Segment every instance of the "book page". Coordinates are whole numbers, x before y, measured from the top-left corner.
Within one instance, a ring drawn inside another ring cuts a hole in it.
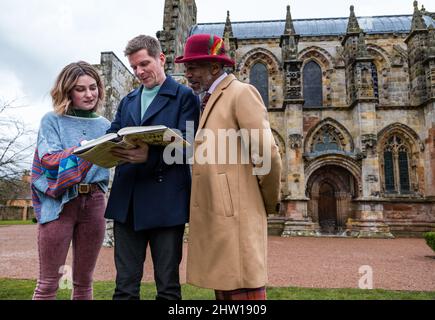
[[[174,143],[181,146],[185,145],[189,146],[190,144],[174,131],[164,126],[153,126],[156,127],[162,127],[159,129],[155,129],[147,131],[137,132],[124,135],[124,139],[127,143],[136,144],[136,141],[141,141],[150,145],[165,146],[169,144]]]
[[[126,149],[130,149],[135,148],[135,146],[124,141],[118,142],[117,143],[112,141],[107,141],[98,145],[87,151],[77,155],[77,156],[104,168],[110,168],[118,165],[122,163],[122,161],[111,153],[110,150],[116,147],[120,147]]]
[[[75,148],[73,154],[78,155],[82,153],[87,151],[93,147],[106,141],[109,141],[114,140],[115,143],[118,136],[116,133],[109,133],[95,139],[87,141],[87,142],[79,147]]]
[[[127,135],[135,133],[145,132],[162,131],[166,130],[167,128],[166,126],[162,125],[156,125],[154,126],[141,126],[129,127],[125,127],[119,130],[118,133],[119,136]]]
[[[164,141],[163,138],[164,132],[159,131],[161,132],[156,132],[138,133],[130,134],[126,136],[124,136],[124,140],[128,143],[137,144],[137,142],[135,141],[140,141],[146,143],[150,145],[157,145],[164,146],[170,143],[170,141]]]

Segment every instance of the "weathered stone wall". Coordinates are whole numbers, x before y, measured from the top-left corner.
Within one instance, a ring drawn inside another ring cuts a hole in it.
[[[184,48],[184,44],[187,38],[188,32],[193,25],[196,24],[196,20],[197,12],[195,0],[165,0],[163,24],[163,30],[157,32],[157,37],[161,43],[162,49],[166,56],[167,62],[165,67],[167,72],[171,74],[177,74],[182,72],[184,66],[174,63],[175,57],[182,55]]]
[[[430,103],[428,103],[424,110],[424,124],[423,128],[424,132],[422,135],[422,139],[425,145],[424,158],[424,167],[426,168],[425,172],[426,182],[425,190],[426,188],[426,195],[430,197],[435,200],[435,102],[433,101]]]
[[[424,64],[425,56],[427,49],[426,36],[427,32],[419,30],[412,32],[407,39],[408,51],[408,57],[410,65],[409,71],[410,87],[410,104],[414,106],[418,106],[425,102],[428,97],[429,99],[426,80],[426,72]]]
[[[114,118],[118,105],[122,98],[130,92],[138,83],[135,77],[113,52],[101,52],[101,64],[96,66],[104,80],[106,95],[106,100],[104,108],[101,110],[101,114],[105,117],[110,120]]]
[[[299,57],[303,62],[302,68],[307,61],[314,60],[322,67],[323,106],[319,108],[303,108],[303,142],[306,143],[311,130],[322,121],[326,119],[333,119],[348,131],[355,148],[353,155],[357,156],[362,152],[366,152],[366,137],[375,136],[393,124],[400,123],[408,127],[421,139],[434,136],[426,126],[431,123],[432,112],[410,106],[409,78],[406,46],[404,36],[388,35],[376,36],[370,35],[366,40],[369,54],[373,57],[378,74],[378,83],[379,103],[361,103],[350,107],[346,98],[346,76],[343,62],[341,45],[338,37],[326,37],[322,39],[304,37],[299,44]],[[295,118],[299,113],[291,113],[282,111],[284,78],[278,39],[252,39],[238,42],[236,75],[242,81],[249,83],[250,67],[257,62],[265,63],[269,72],[269,118],[276,141],[280,148],[283,164],[282,199],[293,193],[300,193],[300,179],[304,175],[294,172],[293,168],[299,167],[297,162],[306,162],[302,156],[294,157],[295,151],[287,146],[288,135],[300,120]],[[374,153],[370,157],[361,159],[361,181],[357,182],[362,189],[361,197],[380,197],[380,158]],[[434,168],[433,151],[417,156],[416,171],[420,195],[432,191],[434,182],[425,181],[425,168]],[[406,225],[388,206],[384,210],[381,206],[374,206],[385,213],[384,218],[394,233],[411,234],[422,229],[419,222],[415,222],[417,227],[413,229],[412,222]],[[368,205],[354,205],[353,215],[376,215],[382,217],[382,212],[363,211]],[[424,207],[430,219],[434,219],[434,214],[430,211],[433,205],[427,203]],[[286,211],[298,210],[294,204],[288,204]],[[428,143],[429,150],[434,150],[435,143]],[[406,215],[411,215],[411,211],[401,211]],[[434,228],[430,223],[426,228]]]
[[[0,206],[0,220],[23,220],[23,218],[27,218],[25,219],[30,220],[34,217],[34,212],[32,207],[28,207],[8,206]]]
[[[409,106],[409,75],[408,70],[407,47],[404,41],[405,35],[383,34],[385,35],[370,35],[366,37],[366,41],[369,55],[374,58],[374,62],[377,70],[378,76],[379,106]]]
[[[279,46],[279,41],[275,40],[266,41],[262,40],[244,40],[239,42],[239,50],[236,51],[236,60],[237,62],[235,75],[243,82],[249,83],[250,70],[253,65],[258,62],[265,64],[267,68],[269,76],[269,104],[267,107],[271,109],[277,109],[282,108],[283,102],[283,97],[284,77],[281,66],[282,65],[281,50]]]
[[[304,132],[305,138],[307,133],[321,121],[328,118],[332,118],[345,127],[351,134],[354,138],[359,135],[352,129],[355,127],[354,120],[352,116],[351,112],[342,110],[332,109],[323,109],[325,110],[318,109],[312,110],[308,109],[304,109]]]
[[[392,35],[369,35],[366,40],[369,53],[374,59],[378,74],[379,106],[409,106],[409,80],[406,47],[404,36]],[[313,60],[320,65],[323,75],[322,79],[323,87],[323,106],[340,107],[347,107],[345,73],[342,48],[339,37],[302,37],[299,43],[299,57],[303,62],[303,68],[306,62]],[[248,60],[260,61],[266,64],[270,73],[269,86],[270,108],[281,107],[283,102],[282,91],[284,77],[281,66],[282,62],[281,50],[279,46],[279,39],[249,39],[238,41],[239,47],[236,53],[237,63],[236,74],[241,81],[249,82],[249,70],[246,66]],[[248,66],[254,64],[251,62]]]
[[[396,236],[420,236],[424,232],[433,231],[435,228],[435,204],[422,201],[418,202],[414,201],[406,201],[402,202],[398,202],[384,203],[383,208],[385,221],[390,227],[391,232]]]
[[[106,97],[105,104],[100,113],[110,121],[114,119],[118,106],[122,98],[126,96],[130,92],[140,84],[135,77],[116,55],[112,52],[101,52],[101,64],[95,66],[98,70],[104,81]],[[113,220],[106,220],[106,232],[103,246],[112,247],[114,242],[113,237]],[[110,169],[109,190],[110,190],[114,174],[114,169]]]

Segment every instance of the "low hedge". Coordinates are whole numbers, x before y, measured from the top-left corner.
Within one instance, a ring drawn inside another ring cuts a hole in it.
[[[428,246],[432,248],[433,251],[435,251],[435,232],[426,232],[428,233],[424,233],[424,237]]]

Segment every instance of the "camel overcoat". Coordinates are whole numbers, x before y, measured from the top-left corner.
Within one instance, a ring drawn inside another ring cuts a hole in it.
[[[267,214],[276,212],[279,201],[281,168],[281,159],[270,128],[267,111],[257,90],[251,85],[240,82],[232,75],[228,75],[218,86],[209,99],[200,121],[198,131],[195,137],[194,162],[192,169],[192,190],[190,206],[189,236],[187,262],[187,282],[200,287],[222,290],[232,290],[240,288],[256,288],[264,286],[267,282]],[[221,129],[231,129],[235,132],[245,131],[235,142],[222,136],[229,132]],[[263,156],[270,156],[270,161],[263,160]],[[266,163],[270,163],[270,170],[267,169]],[[258,173],[254,171],[263,167]],[[257,133],[253,129],[261,129]]]

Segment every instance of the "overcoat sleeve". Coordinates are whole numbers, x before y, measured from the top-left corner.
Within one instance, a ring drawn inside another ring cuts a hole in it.
[[[277,213],[279,209],[281,173],[282,167],[281,158],[271,130],[267,112],[261,97],[257,90],[251,85],[241,84],[241,92],[237,96],[235,106],[235,113],[240,129],[247,129],[249,132],[249,141],[246,141],[246,136],[242,136],[242,140],[245,145],[249,143],[249,153],[254,166],[253,172],[257,177],[263,200],[267,214]]]

